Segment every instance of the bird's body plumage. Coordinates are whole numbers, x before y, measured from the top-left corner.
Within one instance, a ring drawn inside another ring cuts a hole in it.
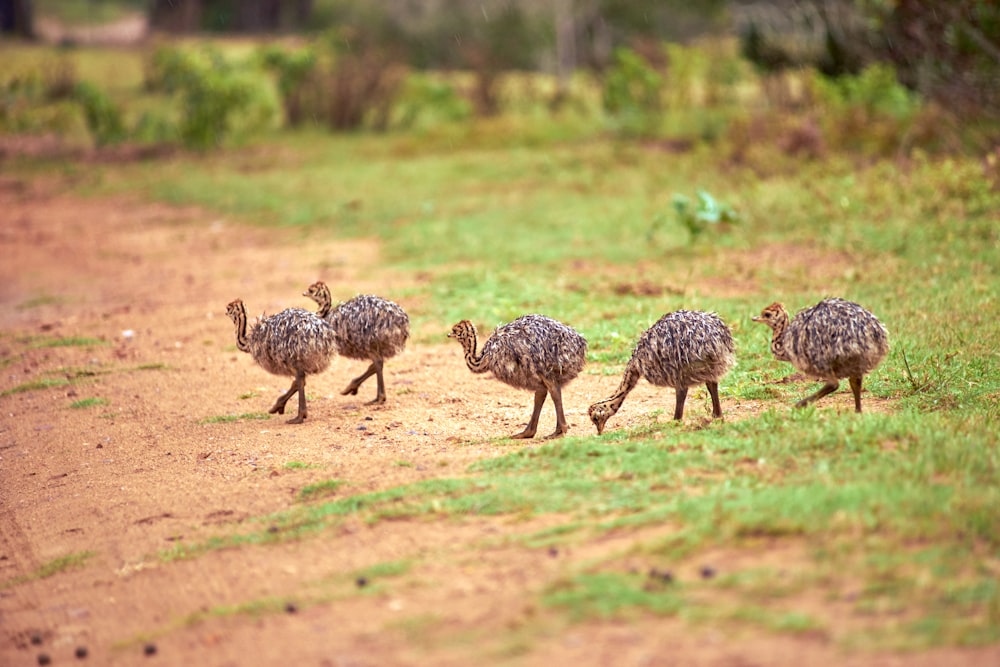
[[[296,392],[300,392],[300,404],[299,415],[290,423],[299,423],[306,418],[304,386],[306,375],[321,373],[329,367],[331,357],[336,349],[336,336],[329,324],[311,312],[298,308],[290,308],[273,315],[262,317],[248,329],[245,304],[240,300],[236,300],[227,306],[227,313],[233,321],[236,328],[237,345],[240,350],[249,353],[257,364],[267,372],[277,375],[291,376],[295,379],[289,391],[278,399],[269,412],[283,414],[286,401]]]
[[[381,297],[370,295],[359,295],[334,307],[329,290],[323,282],[316,282],[303,294],[316,301],[319,306],[318,316],[328,322],[336,335],[338,353],[347,358],[372,361],[364,374],[354,379],[342,393],[355,394],[362,383],[374,373],[377,377],[377,396],[371,403],[383,403],[386,399],[382,370],[384,361],[402,352],[409,337],[409,318],[404,309],[397,304]]]
[[[708,388],[713,401],[713,417],[722,416],[716,387],[719,381],[735,363],[735,346],[730,330],[716,314],[697,311],[679,310],[663,316],[640,336],[627,365],[619,388],[612,396],[591,406],[588,413],[600,434],[607,420],[617,412],[627,396],[643,376],[654,386],[671,387],[677,390],[674,419],[681,419],[687,391],[690,387],[705,383]]]
[[[861,412],[860,394],[862,377],[877,367],[887,354],[889,347],[888,332],[882,323],[869,311],[855,303],[837,298],[828,298],[811,307],[802,310],[790,321],[782,303],[773,303],[753,320],[768,325],[772,330],[771,351],[778,360],[787,361],[807,376],[827,383],[817,393],[798,402],[801,407],[836,390],[840,379],[848,378],[855,395],[856,411]]]
[[[454,326],[449,336],[458,339],[463,345],[467,366],[475,373],[492,372],[495,378],[513,387],[535,392],[535,407],[527,429],[513,437],[530,438],[535,434],[539,414],[546,395],[551,395],[557,411],[557,429],[553,436],[561,435],[568,430],[562,410],[561,388],[576,377],[581,371],[585,363],[587,344],[583,336],[570,327],[546,316],[533,314],[520,317],[509,323],[498,327],[477,352],[477,333],[471,322],[464,320]]]

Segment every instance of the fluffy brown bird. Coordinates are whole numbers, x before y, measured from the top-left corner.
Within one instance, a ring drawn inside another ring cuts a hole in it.
[[[261,319],[247,331],[247,317],[246,308],[242,300],[238,299],[227,305],[227,314],[235,325],[236,341],[238,349],[251,355],[255,362],[268,372],[277,375],[293,376],[294,380],[289,390],[278,398],[268,413],[283,414],[287,402],[294,393],[299,393],[298,415],[287,423],[302,423],[307,416],[305,389],[307,375],[321,373],[329,367],[331,355],[335,352],[335,333],[328,323],[304,309],[291,308]]]
[[[471,321],[464,320],[454,325],[448,337],[457,339],[462,345],[467,366],[474,373],[492,372],[497,379],[511,386],[535,392],[534,408],[529,423],[523,431],[511,438],[532,438],[536,433],[541,409],[547,395],[551,395],[556,412],[556,429],[548,438],[561,436],[569,430],[564,416],[561,389],[578,375],[584,366],[587,344],[583,336],[572,328],[546,316],[532,314],[523,316],[497,328],[477,353],[477,331]]]
[[[798,312],[791,322],[783,305],[776,302],[765,308],[753,321],[768,325],[773,331],[770,347],[772,353],[777,359],[789,362],[805,375],[826,382],[817,392],[797,402],[796,407],[803,407],[837,390],[840,379],[848,378],[854,396],[856,413],[862,412],[861,392],[863,376],[876,368],[886,356],[889,346],[887,329],[872,313],[855,303],[838,298],[828,298],[811,307]]]
[[[617,413],[628,394],[633,390],[642,376],[654,385],[674,388],[676,393],[674,419],[681,420],[688,389],[704,382],[711,397],[713,418],[722,417],[722,410],[718,392],[718,381],[735,365],[735,346],[730,330],[716,314],[697,311],[679,310],[665,315],[641,335],[627,364],[619,387],[611,397],[590,406],[588,414],[600,435],[608,419]]]
[[[325,283],[316,281],[303,295],[311,298],[320,306],[317,315],[329,323],[336,334],[338,354],[347,358],[372,361],[363,374],[353,379],[341,393],[345,395],[356,395],[361,384],[374,374],[377,380],[377,394],[368,405],[386,403],[386,394],[383,373],[384,361],[402,352],[409,337],[409,319],[407,313],[398,304],[378,296],[360,295],[333,307],[330,291]]]

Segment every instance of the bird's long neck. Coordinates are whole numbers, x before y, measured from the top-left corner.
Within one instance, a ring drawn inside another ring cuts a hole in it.
[[[317,302],[319,306],[319,309],[316,315],[322,319],[326,319],[332,308],[332,299],[328,288],[325,287],[319,291],[317,295]]]
[[[482,373],[488,371],[489,367],[483,354],[477,354],[477,333],[473,327],[470,337],[464,338],[461,340],[465,352],[464,357],[468,368],[474,373]]]
[[[241,351],[246,352],[250,352],[250,347],[247,335],[247,318],[245,306],[241,306],[234,317],[233,321],[235,326],[236,340],[237,348]]]
[[[619,386],[613,395],[597,404],[608,407],[612,415],[616,413],[620,408],[628,394],[635,388],[641,376],[641,373],[637,362],[633,356],[626,366]]]
[[[784,343],[784,336],[789,322],[787,313],[783,310],[780,310],[776,318],[773,327],[773,332],[770,347],[772,353],[778,360],[787,360],[787,355]]]

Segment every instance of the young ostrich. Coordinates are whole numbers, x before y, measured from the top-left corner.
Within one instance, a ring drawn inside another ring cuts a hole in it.
[[[455,324],[448,336],[457,339],[463,346],[466,364],[473,373],[492,372],[495,378],[513,387],[535,391],[535,397],[532,415],[526,429],[510,437],[518,439],[532,438],[536,433],[541,410],[547,394],[551,396],[556,412],[556,429],[548,438],[561,436],[568,431],[563,409],[561,389],[578,375],[585,364],[586,340],[574,329],[548,317],[533,314],[523,316],[496,329],[477,355],[477,334],[475,326],[467,319]]]
[[[730,330],[716,314],[696,311],[679,310],[665,315],[641,335],[627,364],[619,387],[611,397],[590,406],[589,415],[599,434],[603,432],[605,424],[620,408],[625,399],[643,376],[653,385],[675,388],[676,395],[674,419],[681,420],[689,387],[704,383],[711,397],[713,418],[722,417],[722,410],[718,393],[718,382],[735,364],[734,342]]]
[[[297,391],[299,395],[298,415],[287,422],[294,424],[303,422],[307,416],[305,391],[306,375],[321,373],[329,367],[330,359],[336,348],[336,336],[329,324],[315,315],[303,309],[291,308],[261,319],[247,333],[247,317],[246,308],[242,300],[238,299],[227,305],[227,314],[234,323],[238,350],[251,354],[254,361],[269,373],[295,377],[287,393],[280,395],[268,413],[283,414],[287,402]]]
[[[337,349],[340,355],[353,359],[370,360],[371,364],[363,374],[353,379],[340,394],[345,395],[356,395],[361,384],[374,374],[377,380],[377,396],[367,405],[386,403],[386,395],[383,374],[384,360],[391,358],[402,351],[409,336],[409,317],[398,304],[377,296],[360,295],[333,308],[330,291],[324,282],[316,282],[302,294],[311,298],[319,305],[318,316],[330,324],[337,336]]]
[[[824,385],[815,393],[797,402],[795,407],[803,407],[835,391],[839,386],[839,379],[848,378],[855,400],[855,412],[862,413],[861,394],[863,376],[877,367],[886,355],[889,347],[887,330],[873,314],[855,303],[837,298],[828,298],[812,307],[802,310],[790,321],[784,306],[776,302],[767,307],[753,321],[765,324],[773,330],[770,350],[778,360],[787,361],[808,376],[825,381]]]

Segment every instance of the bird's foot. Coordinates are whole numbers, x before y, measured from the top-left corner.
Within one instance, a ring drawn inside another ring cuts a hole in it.
[[[558,429],[544,438],[545,440],[549,440],[561,437],[565,435],[568,431],[568,428],[564,429]]]
[[[307,412],[301,412],[294,418],[287,421],[288,424],[299,424],[304,422],[307,416]]]
[[[512,439],[532,439],[537,431],[533,430],[525,429],[525,430],[509,437]]]
[[[284,402],[276,402],[268,411],[269,414],[284,414],[285,404]]]
[[[376,396],[376,398],[366,403],[365,405],[380,405],[386,403],[386,395],[379,395],[381,396]]]
[[[351,384],[341,392],[341,395],[356,395],[358,392],[358,385]]]

